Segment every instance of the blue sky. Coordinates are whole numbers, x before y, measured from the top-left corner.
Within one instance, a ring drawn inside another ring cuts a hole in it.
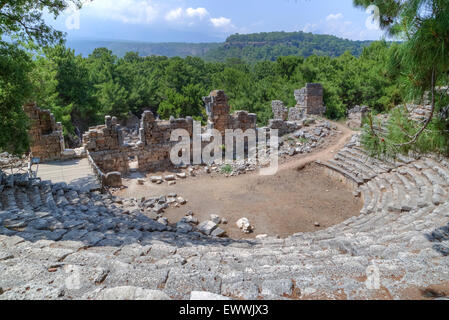
[[[67,32],[69,39],[118,40],[125,40],[151,42],[221,42],[228,36],[235,33],[249,33],[279,31],[303,31],[324,34],[330,34],[354,40],[376,40],[382,37],[382,32],[366,25],[369,14],[363,10],[354,7],[351,0],[190,0],[94,0],[86,5],[78,12],[73,9],[68,10],[55,21],[49,15],[45,18],[58,29]]]

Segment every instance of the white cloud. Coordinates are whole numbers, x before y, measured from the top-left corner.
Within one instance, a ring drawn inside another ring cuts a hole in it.
[[[232,26],[232,23],[230,19],[223,17],[219,17],[221,18],[211,18],[210,20],[214,27],[219,28],[224,28]]]
[[[183,9],[181,8],[177,8],[172,10],[166,14],[165,19],[168,21],[173,21],[177,20],[181,18],[183,14]]]
[[[85,3],[81,12],[83,14],[93,16],[105,20],[110,20],[133,24],[147,24],[153,22],[158,17],[159,11],[158,6],[151,0],[116,0],[112,1],[108,0],[96,0],[94,1]]]
[[[335,14],[331,14],[326,17],[326,21],[338,20],[343,18],[343,14],[342,13],[339,13]]]
[[[202,19],[209,15],[209,12],[204,8],[200,7],[195,9],[193,8],[188,8],[186,11],[187,16],[192,17],[197,17],[201,19]]]
[[[192,8],[190,7],[186,9],[179,7],[168,12],[165,17],[165,20],[172,22],[185,23],[192,24],[192,19],[197,19],[202,20],[206,17],[209,16],[209,13],[206,9],[201,7],[197,8]]]
[[[303,29],[302,31],[308,33],[308,32],[312,32],[315,31],[316,27],[317,29],[317,24],[314,24],[308,23]]]
[[[359,26],[355,25],[352,21],[345,20],[343,14],[338,14],[332,14],[321,20],[315,23],[309,23],[304,26],[303,29],[304,32],[310,32],[320,34],[327,34],[334,35],[338,37],[350,39],[354,40],[377,39],[381,38],[382,34],[379,30],[369,30],[363,26]]]

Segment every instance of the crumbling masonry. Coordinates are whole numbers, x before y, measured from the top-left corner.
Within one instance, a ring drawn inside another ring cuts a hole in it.
[[[140,123],[139,139],[137,143],[124,144],[123,132],[115,117],[106,116],[104,125],[93,127],[83,135],[83,146],[94,169],[103,185],[120,185],[121,174],[126,174],[129,170],[130,158],[137,159],[139,171],[156,171],[170,168],[172,164],[170,160],[170,151],[177,142],[170,141],[172,130],[185,129],[193,140],[193,121],[192,117],[177,119],[172,117],[167,121],[156,119],[152,112],[147,111],[143,113]],[[32,153],[44,160],[51,160],[63,158],[64,153],[64,143],[61,124],[57,124],[49,111],[42,111],[34,104],[23,107],[34,123],[30,132],[32,139]],[[203,128],[201,134],[207,129],[216,129],[224,135],[227,129],[245,131],[249,129],[257,130],[257,118],[256,114],[240,111],[230,114],[231,107],[228,103],[228,99],[223,90],[216,90],[211,92],[209,96],[203,98],[208,116],[207,128]],[[295,92],[299,107],[286,109],[281,101],[273,102],[273,110],[276,118],[270,122],[270,126],[275,129],[279,127],[281,135],[298,127],[284,120],[299,121],[303,119],[306,114],[321,114],[325,109],[323,105],[322,86],[318,84],[307,84],[306,88]]]
[[[65,148],[62,127],[61,123],[56,123],[55,118],[51,112],[47,110],[42,110],[37,107],[36,103],[32,103],[24,105],[23,109],[30,119],[30,128],[28,132],[31,146],[31,152],[34,157],[38,157],[41,161],[45,161],[61,159]]]
[[[216,90],[211,92],[208,97],[202,98],[205,103],[208,119],[208,129],[215,129],[224,134],[226,129],[234,129],[232,130],[240,129],[244,131],[251,129],[256,129],[257,123],[257,115],[246,111],[236,111],[234,114],[230,115],[231,108],[228,103],[228,99],[223,90]]]
[[[284,135],[295,131],[301,128],[303,122],[308,115],[322,115],[327,110],[323,103],[323,88],[321,84],[317,84],[307,83],[305,87],[294,92],[297,103],[296,107],[287,108],[282,101],[278,100],[272,101],[272,106],[273,118],[269,122],[268,128],[279,130],[279,135]]]
[[[154,171],[166,169],[172,166],[170,159],[170,151],[177,142],[170,141],[172,130],[183,129],[187,131],[192,139],[193,135],[193,117],[177,119],[172,117],[169,121],[157,120],[151,111],[147,111],[142,114],[139,135],[139,142],[135,144],[125,144],[120,127],[117,123],[117,119],[106,116],[104,125],[90,128],[83,136],[84,146],[92,160],[99,169],[99,175],[106,176],[110,173],[119,173],[124,174],[129,171],[129,157],[137,158],[139,171]],[[256,129],[257,118],[255,114],[250,114],[245,111],[238,111],[231,115],[227,98],[223,91],[213,91],[209,96],[204,98],[209,119],[207,128],[216,129],[224,134],[226,129],[241,129],[245,131],[249,129]]]
[[[318,83],[307,83],[305,87],[299,90],[295,90],[295,98],[297,102],[296,108],[304,110],[304,113],[310,115],[321,115],[325,113],[326,109],[323,102],[323,95],[324,91],[322,85]]]

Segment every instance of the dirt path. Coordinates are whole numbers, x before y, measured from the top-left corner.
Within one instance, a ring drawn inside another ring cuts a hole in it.
[[[299,167],[302,167],[318,160],[325,161],[331,160],[339,150],[343,148],[347,144],[349,140],[355,132],[345,126],[335,122],[331,122],[338,127],[338,130],[342,132],[340,138],[333,144],[329,146],[324,149],[311,154],[307,156],[301,158],[297,160],[287,162],[279,166],[279,171],[284,170],[295,169]]]
[[[136,180],[129,180],[127,184],[128,188],[117,194],[126,197],[152,197],[172,193],[176,193],[189,201],[183,208],[169,208],[164,215],[171,222],[177,222],[190,210],[194,212],[196,218],[201,222],[210,219],[210,214],[216,214],[227,219],[229,223],[221,226],[233,239],[252,238],[259,234],[276,235],[283,237],[299,232],[309,232],[329,227],[360,213],[362,205],[360,199],[353,197],[351,188],[345,185],[336,179],[328,176],[320,166],[314,165],[306,166],[303,171],[297,169],[318,160],[328,160],[347,143],[353,132],[345,127],[336,123],[341,134],[332,138],[329,144],[309,155],[292,158],[286,162],[280,164],[278,172],[272,176],[264,176],[254,173],[227,178],[221,174],[204,175],[184,180],[178,180],[175,186],[161,185],[154,185],[149,182],[142,186],[138,185]],[[250,235],[243,235],[236,225],[236,221],[243,217],[248,218],[255,227],[255,232]],[[314,226],[318,222],[320,226]]]

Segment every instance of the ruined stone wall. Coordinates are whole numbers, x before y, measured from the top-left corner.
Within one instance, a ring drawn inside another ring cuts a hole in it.
[[[293,107],[289,109],[288,117],[288,121],[295,122],[304,120],[305,116],[305,109],[296,107]]]
[[[287,107],[286,108],[283,102],[279,100],[274,100],[276,101],[272,101],[272,105],[273,117],[274,120],[280,120],[285,121],[288,119],[288,115],[289,111]]]
[[[119,126],[115,117],[105,116],[105,125],[102,125],[90,128],[83,136],[83,143],[84,147],[88,152],[99,168],[105,173],[116,171],[123,173],[128,172],[129,168],[128,153],[130,148],[123,144],[123,134]]]
[[[142,116],[141,123],[140,136],[140,140],[145,146],[158,145],[162,145],[168,143],[170,139],[172,131],[178,129],[183,129],[189,132],[190,135],[192,135],[193,127],[193,118],[189,117],[186,118],[176,119],[172,117],[169,121],[160,120],[156,120],[152,112],[147,110]]]
[[[323,97],[324,91],[322,85],[318,83],[307,83],[305,87],[299,90],[295,90],[295,98],[297,102],[296,108],[305,109],[306,114],[313,115],[323,115],[326,109],[324,108]]]
[[[208,129],[215,129],[219,131],[224,135],[226,129],[241,129],[245,131],[249,129],[256,129],[257,125],[257,115],[246,111],[236,111],[234,114],[230,115],[231,108],[228,103],[228,99],[223,90],[216,90],[211,92],[209,96],[202,99],[205,102],[206,112],[208,116]]]
[[[191,138],[193,133],[193,118],[190,117],[178,119],[172,118],[168,121],[156,120],[152,112],[147,111],[142,115],[140,134],[140,142],[137,147],[132,153],[137,157],[138,161],[139,170],[157,170],[170,167],[171,166],[170,155],[170,151],[177,142],[170,142],[172,130],[183,129],[187,131]]]
[[[366,106],[356,106],[348,111],[348,117],[347,126],[353,129],[360,128],[362,127],[362,123],[363,119],[367,114],[369,112],[369,108]]]
[[[225,130],[229,128],[229,117],[231,108],[228,104],[228,99],[223,90],[216,90],[211,92],[209,96],[203,98],[204,104],[205,102],[206,112],[208,116],[208,129],[215,129],[219,131],[223,134],[225,133]]]
[[[42,110],[34,103],[23,105],[23,109],[30,119],[30,128],[28,132],[31,146],[31,152],[34,157],[39,157],[41,161],[56,160],[61,159],[65,148],[62,127],[61,123],[56,123],[53,114],[48,110]]]
[[[278,132],[279,136],[283,136],[290,133],[294,132],[302,128],[302,124],[298,122],[292,121],[287,121],[271,119],[269,122],[268,127],[271,130],[278,130]]]
[[[106,175],[112,172],[118,172],[125,173],[129,171],[129,158],[133,157],[137,158],[138,169],[142,171],[152,171],[166,169],[172,166],[170,159],[170,152],[178,141],[170,142],[172,131],[179,129],[186,130],[192,140],[193,134],[193,117],[177,119],[171,117],[168,121],[156,119],[152,111],[145,111],[141,119],[139,133],[139,142],[129,145],[124,143],[122,130],[117,123],[117,118],[105,117],[105,125],[90,128],[88,132],[84,134],[83,139],[84,147],[100,170]],[[227,98],[223,91],[213,91],[209,97],[204,98],[209,118],[209,128],[215,128],[224,134],[226,129],[240,129],[244,131],[257,128],[257,116],[246,111],[238,111],[231,115],[229,114],[230,108],[227,102]]]
[[[229,116],[228,127],[228,129],[232,129],[235,130],[240,129],[244,132],[249,129],[253,129],[255,130],[257,126],[257,115],[255,114],[249,113],[246,111],[236,111],[235,113]]]

